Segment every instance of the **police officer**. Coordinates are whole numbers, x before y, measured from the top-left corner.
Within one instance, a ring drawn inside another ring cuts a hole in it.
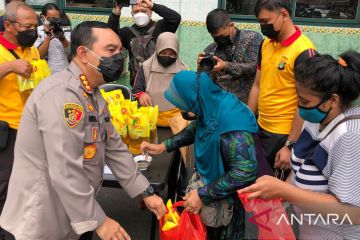
[[[117,78],[121,72],[122,60],[120,56],[121,44],[119,37],[103,22],[83,22],[76,27],[71,36],[73,60],[67,69],[54,75],[43,81],[30,97],[25,107],[16,142],[14,166],[9,186],[9,194],[0,221],[1,226],[10,233],[10,239],[14,237],[18,240],[29,239],[46,240],[79,239],[80,235],[86,232],[95,230],[101,239],[131,239],[125,230],[115,221],[107,217],[95,199],[96,192],[101,187],[104,161],[108,164],[124,190],[132,197],[142,194],[146,206],[160,218],[165,214],[165,207],[161,198],[154,194],[148,181],[137,169],[130,153],[115,131],[111,123],[108,108],[98,89],[99,85]]]

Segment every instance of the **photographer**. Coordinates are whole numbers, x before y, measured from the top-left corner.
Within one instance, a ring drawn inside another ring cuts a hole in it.
[[[261,35],[257,32],[245,30],[239,30],[230,19],[228,13],[222,9],[215,9],[208,14],[206,21],[206,25],[208,30],[215,42],[209,45],[204,51],[198,55],[198,68],[203,71],[212,72],[212,79],[221,87],[225,90],[234,94],[242,101],[246,104],[255,77],[256,69],[256,65],[259,47],[262,41]]]
[[[152,56],[155,50],[155,44],[159,35],[164,32],[170,32],[175,33],[181,21],[181,16],[177,12],[162,5],[153,3],[151,0],[138,0],[136,5],[132,5],[132,9],[131,13],[134,19],[135,24],[130,27],[126,27],[120,28],[119,18],[120,18],[123,1],[121,0],[116,0],[114,9],[108,20],[109,27],[115,31],[120,37],[123,47],[128,50],[130,59],[129,63],[130,79],[130,84],[133,85],[137,71],[139,70],[142,63]],[[156,22],[150,19],[153,11],[163,18]]]
[[[43,6],[41,16],[42,25],[38,27],[38,38],[35,44],[39,51],[41,58],[46,59],[51,70],[53,74],[65,69],[68,66],[69,62],[68,58],[70,53],[70,26],[62,26],[60,16],[60,11],[57,5],[53,3],[48,3]]]

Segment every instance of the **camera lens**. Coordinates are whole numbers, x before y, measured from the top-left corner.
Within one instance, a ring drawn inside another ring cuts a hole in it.
[[[199,66],[200,64],[200,69],[203,71],[209,71],[213,70],[213,69],[215,65],[215,61],[212,56],[207,56],[205,57],[201,60]]]
[[[54,28],[53,29],[54,34],[61,33],[62,31],[61,25],[59,20],[52,20],[54,21],[50,21],[50,26]]]

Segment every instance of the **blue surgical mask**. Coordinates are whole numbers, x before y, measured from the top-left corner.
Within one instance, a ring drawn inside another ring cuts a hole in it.
[[[324,100],[315,106],[310,108],[303,107],[299,105],[298,107],[299,109],[299,113],[302,119],[303,119],[306,121],[313,123],[322,123],[326,118],[331,110],[331,108],[326,112],[321,111],[319,108],[319,106],[328,100]]]

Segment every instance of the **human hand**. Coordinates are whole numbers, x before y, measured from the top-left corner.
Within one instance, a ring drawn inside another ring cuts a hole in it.
[[[44,31],[48,36],[50,34],[51,36],[51,30],[52,30],[50,26],[47,24],[45,24],[50,22],[45,22],[43,26],[44,26]]]
[[[121,14],[122,7],[120,3],[118,1],[114,1],[113,9],[113,13],[116,15],[120,16]]]
[[[152,100],[149,94],[145,92],[140,96],[139,100],[140,104],[140,105],[145,106],[152,106]]]
[[[157,195],[154,194],[154,195],[146,197],[143,200],[148,209],[153,212],[156,216],[158,220],[162,218],[165,214],[166,212],[166,208],[162,198],[161,198]]]
[[[60,41],[64,41],[65,39],[64,31],[61,29],[59,31],[55,33],[52,31],[54,37],[59,39]]]
[[[291,151],[288,147],[284,146],[278,151],[275,158],[275,162],[274,167],[283,170],[289,170],[291,167]]]
[[[251,193],[248,195],[248,199],[252,199],[259,198],[267,200],[278,198],[280,198],[284,199],[285,193],[284,187],[288,184],[274,177],[265,175],[257,179],[255,183],[248,187],[239,190],[239,193]]]
[[[204,57],[205,56],[205,52],[200,52],[198,55],[197,62],[197,66],[199,70],[200,68],[200,63]]]
[[[138,0],[138,5],[142,6],[151,10],[152,10],[153,6],[153,2],[149,0]]]
[[[140,147],[143,154],[148,151],[148,153],[154,155],[158,155],[166,151],[166,147],[163,143],[159,144],[151,144],[147,142],[143,142]]]
[[[185,200],[184,205],[183,205],[186,211],[191,212],[189,213],[197,214],[199,213],[201,208],[203,205],[203,204],[198,194],[197,189],[194,189],[184,196],[186,197],[182,198]]]
[[[105,222],[100,226],[96,229],[96,232],[100,238],[100,239],[105,240],[129,240],[131,239],[129,235],[126,232],[120,225],[119,223],[110,218],[106,217]]]
[[[215,72],[219,72],[225,69],[226,65],[226,62],[222,59],[216,56],[213,57],[216,62],[216,66],[215,64],[213,71]]]
[[[11,72],[15,73],[27,79],[31,76],[33,69],[32,65],[26,60],[21,59],[18,59],[13,61],[12,60],[11,65],[12,71]]]

